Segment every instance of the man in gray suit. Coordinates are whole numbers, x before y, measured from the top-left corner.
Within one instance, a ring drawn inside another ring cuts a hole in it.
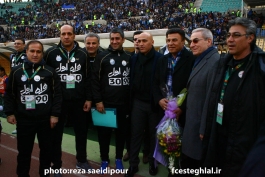
[[[212,46],[213,40],[213,36],[210,30],[203,28],[198,28],[192,31],[190,48],[192,52],[196,57],[191,74],[188,81],[187,85],[188,93],[187,97],[186,114],[186,123],[184,128],[182,146],[182,168],[190,168],[195,169],[201,167],[202,149],[202,141],[204,133],[205,127],[205,115],[206,111],[205,106],[207,105],[206,101],[207,96],[209,93],[212,76],[210,72],[217,60],[219,60],[220,56],[217,50]]]

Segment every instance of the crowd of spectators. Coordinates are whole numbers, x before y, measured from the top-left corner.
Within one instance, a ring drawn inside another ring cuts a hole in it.
[[[185,30],[188,36],[194,28],[203,27],[209,28],[214,33],[214,42],[224,42],[227,29],[227,22],[232,18],[238,16],[238,12],[217,13],[219,12],[200,12],[201,9],[194,9],[194,0],[108,0],[97,0],[93,1],[81,0],[60,0],[59,3],[55,3],[51,0],[44,1],[42,0],[35,0],[33,4],[29,4],[22,8],[20,8],[18,13],[13,11],[4,4],[2,6],[5,10],[4,15],[1,10],[2,23],[8,26],[6,30],[0,28],[1,37],[0,42],[12,41],[17,37],[22,37],[27,40],[59,37],[59,29],[61,24],[70,24],[74,26],[77,34],[85,34],[89,32],[102,33],[108,33],[112,28],[117,27],[121,28],[125,31],[161,29],[171,26],[177,26]],[[257,22],[263,24],[263,16],[258,14],[252,13],[251,18]],[[105,20],[107,24],[100,24],[93,22],[89,25],[86,21],[90,20],[94,21],[100,19]]]

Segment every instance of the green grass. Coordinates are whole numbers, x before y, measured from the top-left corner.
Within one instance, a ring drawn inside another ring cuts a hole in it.
[[[99,145],[97,141],[97,132],[95,127],[91,126],[90,127],[88,132],[87,149],[88,159],[95,162],[99,163],[101,162],[100,157],[99,149]],[[69,127],[65,127],[64,131],[62,147],[63,151],[71,154],[75,155],[76,151],[75,150],[75,144],[74,133],[73,129]],[[12,131],[15,130],[16,126],[8,123],[5,118],[0,117],[1,123],[2,121],[3,130],[2,130],[4,133],[11,134]],[[112,140],[111,142],[109,156],[110,154],[110,166],[115,166],[114,161],[115,163],[115,149],[114,145],[115,139],[114,141],[114,136],[112,136]],[[139,174],[145,177],[152,177],[149,175],[148,168],[149,168],[148,164],[143,164],[142,161],[141,161],[139,165],[139,170],[138,174]],[[159,165],[159,171],[156,177],[163,177],[167,176],[168,173],[166,167]],[[124,162],[124,168],[129,168],[129,162]],[[142,153],[139,154],[140,160],[143,160],[142,159]],[[126,151],[125,149],[124,153],[124,155]]]

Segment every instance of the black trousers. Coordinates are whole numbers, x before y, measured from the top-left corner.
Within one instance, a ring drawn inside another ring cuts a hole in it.
[[[140,161],[138,156],[140,151],[142,141],[144,133],[145,125],[148,124],[148,128],[145,130],[149,133],[150,143],[149,162],[152,163],[154,162],[153,154],[154,152],[156,140],[156,126],[158,125],[159,121],[162,117],[159,119],[158,115],[151,109],[151,104],[146,102],[141,101],[137,99],[136,98],[133,102],[133,106],[131,116],[131,136],[130,157],[130,166],[138,166],[138,165]]]
[[[62,164],[62,159],[61,161],[62,154],[61,143],[62,145],[62,140],[64,125],[66,121],[67,118],[72,120],[75,135],[76,157],[77,161],[82,163],[87,162],[87,150],[86,152],[87,142],[88,125],[87,122],[87,113],[83,111],[83,106],[85,102],[86,101],[64,101],[62,105],[62,110],[60,118],[59,116],[59,121],[56,126],[52,131],[52,157],[53,169],[57,169],[61,168]]]
[[[115,130],[115,134],[116,154],[116,159],[122,159],[125,142],[126,135],[129,130],[128,129],[128,121],[129,117],[128,113],[129,113],[128,109],[128,105],[114,105],[104,104],[105,108],[116,108],[117,126]],[[100,152],[101,160],[104,161],[109,161],[109,149],[112,131],[113,131],[113,128],[99,126],[98,129],[98,139],[100,147]]]
[[[143,150],[142,151],[144,155],[149,155],[150,149],[150,144],[149,131],[148,124],[146,124],[146,127],[144,131],[143,147]],[[130,152],[131,133],[131,124],[130,126],[131,121],[129,118],[129,126],[128,128],[130,131],[127,132],[126,139],[126,146],[127,152],[131,153]]]
[[[40,150],[39,157],[39,172],[40,176],[44,176],[44,169],[48,169],[50,168],[50,164],[51,142],[51,136],[50,119],[46,120],[17,120],[17,147],[18,151],[17,162],[17,173],[18,177],[29,177],[29,173],[31,160],[31,156],[33,148],[35,137],[37,135]]]
[[[201,161],[199,160],[194,159],[182,153],[181,158],[181,163],[180,161],[181,169],[199,169],[201,166]],[[182,174],[179,176],[188,176],[192,177],[195,175],[191,174]],[[202,174],[199,175],[202,176]]]

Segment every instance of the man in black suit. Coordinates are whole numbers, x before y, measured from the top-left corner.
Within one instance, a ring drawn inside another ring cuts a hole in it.
[[[143,156],[142,160],[144,164],[147,164],[149,161],[148,156],[150,149],[150,139],[147,132],[148,126],[147,124],[144,131],[144,137],[143,141],[144,145],[143,150]],[[135,54],[139,53],[139,49],[138,42],[137,40],[140,34],[144,32],[142,31],[135,31],[133,35],[134,49],[135,49],[132,53],[131,51],[131,56],[133,56]],[[123,157],[123,161],[128,161],[130,158],[130,141],[131,135],[130,137],[130,132],[129,130],[126,140],[126,147],[127,151],[126,153]]]
[[[166,43],[169,53],[163,56],[158,60],[155,77],[154,86],[154,91],[153,91],[155,103],[158,108],[159,116],[162,118],[166,109],[167,109],[167,105],[169,101],[167,97],[168,93],[164,93],[162,90],[164,87],[169,92],[175,97],[180,94],[181,91],[186,87],[193,65],[194,61],[194,57],[192,53],[186,49],[184,45],[185,43],[185,32],[178,28],[171,28],[166,33]],[[185,100],[184,103],[175,110],[177,117],[178,122],[181,127],[184,127],[185,121]],[[170,172],[168,176],[172,176]]]
[[[167,107],[168,100],[164,94],[161,89],[167,87],[170,92],[172,92],[173,96],[175,97],[180,93],[182,89],[186,88],[186,85],[191,72],[194,61],[194,55],[184,47],[185,41],[185,32],[178,28],[172,28],[167,31],[166,36],[166,41],[169,52],[167,55],[165,55],[158,60],[155,77],[154,98],[156,105],[160,107],[159,113],[163,118],[164,111]],[[178,107],[176,111],[177,119],[181,126],[184,126],[185,118],[185,103]]]
[[[133,35],[134,48],[135,50],[130,54],[132,55],[137,54],[139,51],[138,43],[137,40],[139,36],[143,31],[135,31]]]

